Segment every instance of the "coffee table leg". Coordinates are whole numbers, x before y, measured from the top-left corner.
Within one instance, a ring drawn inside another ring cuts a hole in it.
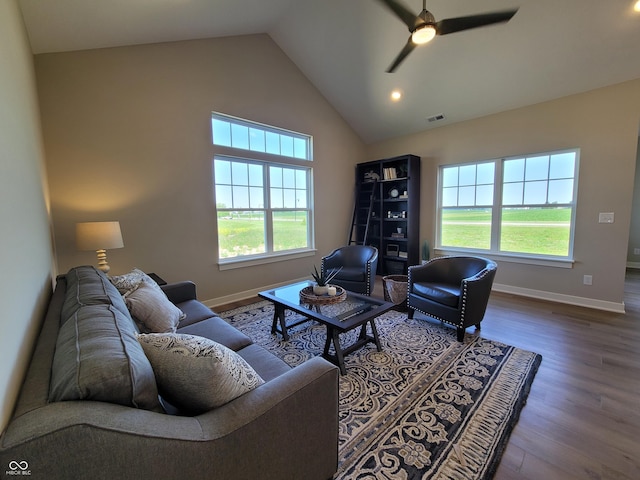
[[[283,339],[288,342],[289,337],[285,320],[285,310],[284,306],[275,303],[274,308],[274,315],[272,324],[271,333],[274,334],[278,332],[277,324],[280,323],[280,333],[282,333]]]
[[[324,357],[330,360],[335,360],[334,362],[339,368],[342,375],[346,375],[346,368],[344,364],[344,353],[341,347],[339,339],[339,332],[327,324],[327,337],[323,354]],[[333,344],[336,355],[329,355],[329,349],[332,342]]]
[[[381,353],[382,349],[379,338],[376,325],[375,324],[375,318],[374,318],[370,320],[370,321],[372,332],[374,338],[374,342],[377,348],[377,351]],[[366,324],[362,327],[366,328]]]

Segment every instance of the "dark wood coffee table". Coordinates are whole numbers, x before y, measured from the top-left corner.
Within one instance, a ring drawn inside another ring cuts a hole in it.
[[[265,291],[260,292],[259,296],[274,303],[274,314],[271,333],[281,333],[285,341],[289,339],[287,329],[307,321],[314,320],[326,326],[327,330],[327,336],[322,356],[338,366],[342,374],[346,373],[343,357],[369,343],[374,343],[380,352],[381,347],[375,322],[376,317],[393,308],[394,304],[389,302],[347,291],[346,299],[341,302],[327,305],[307,303],[300,296],[300,291],[304,288],[312,285],[312,281],[305,281]],[[359,327],[360,331],[357,341],[344,349],[340,343],[339,335]],[[286,325],[285,314],[286,309],[293,310],[306,318]],[[332,343],[336,354],[328,353]],[[371,335],[367,334],[367,323],[371,328]]]

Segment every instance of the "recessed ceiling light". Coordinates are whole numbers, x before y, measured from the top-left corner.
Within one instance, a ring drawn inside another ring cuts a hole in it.
[[[397,102],[398,101],[402,98],[402,93],[400,90],[396,89],[391,92],[390,96],[392,100]]]

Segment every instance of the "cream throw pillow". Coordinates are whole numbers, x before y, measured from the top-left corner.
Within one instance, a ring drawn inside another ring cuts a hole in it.
[[[214,341],[200,336],[177,334],[139,334],[138,339],[153,368],[161,395],[178,408],[194,414],[202,413],[225,404],[239,396],[252,390],[265,382],[239,354]]]
[[[180,320],[184,318],[185,314],[169,300],[165,294],[161,289],[154,286],[145,280],[140,283],[136,289],[129,293],[124,298],[125,302],[131,314],[138,323],[141,330],[145,332],[163,333],[168,332],[175,332]]]

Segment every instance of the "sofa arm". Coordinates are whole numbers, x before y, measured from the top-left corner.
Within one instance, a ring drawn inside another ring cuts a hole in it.
[[[171,283],[160,287],[165,293],[170,301],[175,304],[197,299],[196,292],[196,287],[194,283],[190,281],[180,281],[182,282]]]
[[[108,403],[89,401],[73,401],[52,403],[13,419],[0,439],[0,463],[6,465],[12,460],[26,461],[34,477],[53,479],[84,478],[100,479],[117,478],[155,479],[160,478],[199,478],[270,479],[297,478],[325,480],[331,478],[337,467],[338,417],[338,369],[320,357],[316,357],[223,406],[195,417],[172,416]]]

